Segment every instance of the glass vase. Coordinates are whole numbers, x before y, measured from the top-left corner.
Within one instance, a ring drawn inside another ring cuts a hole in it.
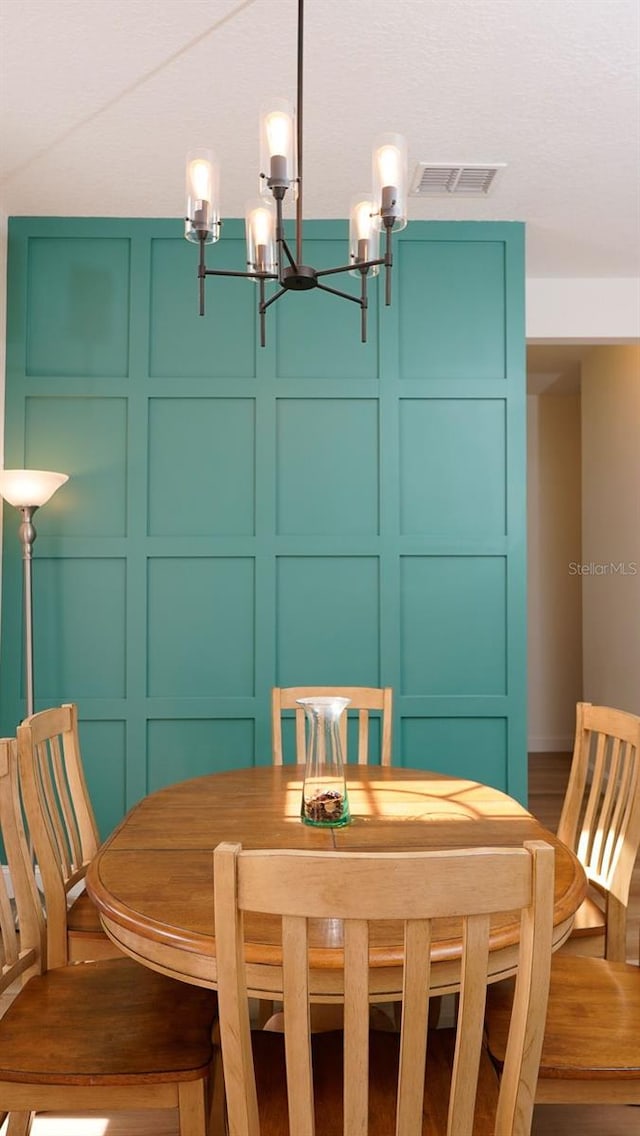
[[[298,704],[305,710],[307,730],[306,762],[301,805],[301,818],[304,823],[318,827],[337,827],[349,824],[350,818],[340,728],[340,719],[350,700],[345,698],[328,696],[298,699]]]

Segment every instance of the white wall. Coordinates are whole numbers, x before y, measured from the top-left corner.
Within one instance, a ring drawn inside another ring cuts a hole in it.
[[[628,341],[640,339],[640,278],[528,278],[526,282],[526,335],[528,340],[586,342]]]
[[[585,699],[640,713],[640,346],[636,345],[593,347],[584,358],[582,369],[582,412],[583,552],[583,690]]]
[[[527,398],[528,493],[528,747],[530,752],[571,750],[575,725],[575,704],[582,695],[582,622],[581,575],[570,567],[581,560],[580,394],[544,394]]]
[[[7,217],[0,209],[0,468],[4,467],[4,410],[6,359],[6,304],[7,288],[6,284],[7,276]],[[0,498],[0,596],[1,594],[2,574],[1,570],[2,556],[2,498]]]
[[[0,423],[4,423],[4,405],[6,354],[6,307],[7,285],[7,217],[0,209]],[[4,428],[0,432],[0,469],[3,465],[4,451]],[[1,529],[0,531],[0,544],[1,542]]]

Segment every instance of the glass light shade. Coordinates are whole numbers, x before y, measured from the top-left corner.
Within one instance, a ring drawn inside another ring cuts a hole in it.
[[[63,484],[69,480],[68,475],[61,473],[49,471],[20,469],[0,471],[0,495],[10,504],[16,507],[38,507],[44,505]]]
[[[380,232],[374,223],[374,209],[371,194],[360,194],[352,199],[350,211],[349,240],[349,260],[355,263],[379,258],[379,248]],[[379,271],[379,265],[367,269],[367,276],[377,275]],[[360,270],[354,269],[349,275],[361,277]]]
[[[266,176],[260,178],[260,191],[262,196],[271,195],[271,188],[267,183],[267,179],[287,188],[296,178],[296,150],[295,113],[291,104],[287,100],[277,99],[272,101],[267,109],[263,110],[260,120],[260,173]]]
[[[247,253],[247,265],[250,272],[260,272],[277,273],[277,267],[275,233],[276,219],[273,201],[261,199],[248,203],[245,212],[245,218]]]
[[[393,219],[392,230],[397,231],[407,226],[408,158],[406,140],[400,134],[384,134],[375,141],[373,152],[373,196],[376,228],[384,229],[384,217]]]
[[[199,242],[201,232],[205,233],[205,244],[217,241],[220,235],[219,186],[219,167],[212,151],[207,149],[196,149],[188,152],[186,164],[186,196],[185,235],[186,239],[195,243]]]

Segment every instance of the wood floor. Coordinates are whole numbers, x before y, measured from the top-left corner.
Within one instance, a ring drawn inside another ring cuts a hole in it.
[[[531,1136],[637,1136],[640,1132],[640,1108],[620,1106],[601,1108],[593,1106],[536,1106]],[[32,1128],[32,1136],[178,1136],[177,1122],[172,1112],[153,1111],[114,1115],[104,1119],[106,1127],[90,1114],[72,1121],[62,1116],[50,1114],[37,1117]],[[4,1136],[4,1126],[0,1132]]]
[[[544,1105],[535,1107],[532,1136],[640,1136],[640,1108],[620,1106],[558,1106]],[[177,1118],[174,1112],[154,1111],[111,1115],[103,1118],[103,1124],[95,1113],[73,1118],[51,1114],[36,1117],[31,1136],[178,1136]],[[550,829],[555,829],[567,779],[570,757],[565,754],[531,754],[529,764],[529,809]],[[637,961],[640,929],[640,861],[634,872],[627,944],[629,961]],[[5,1136],[5,1127],[1,1127],[0,1136]]]

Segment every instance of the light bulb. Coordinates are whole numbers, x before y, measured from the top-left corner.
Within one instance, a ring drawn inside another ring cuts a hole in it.
[[[272,203],[259,200],[247,204],[245,212],[247,251],[247,264],[250,272],[273,273],[277,270],[277,261],[275,245],[275,211]]]
[[[271,238],[272,230],[272,215],[266,208],[262,207],[255,208],[250,216],[250,224],[253,231],[254,240],[256,245],[266,245]]]
[[[189,172],[189,176],[191,184],[193,197],[200,200],[206,201],[210,201],[210,185],[211,181],[210,172],[210,166],[208,162],[202,159],[196,159],[190,163]]]
[[[375,211],[371,198],[362,192],[352,199],[350,211],[349,238],[349,253],[350,261],[355,265],[360,265],[379,258],[379,232],[373,215]],[[374,265],[365,270],[355,268],[351,271],[351,275],[361,277],[363,271],[369,276],[377,275],[379,269],[379,265]]]
[[[376,228],[399,230],[405,227],[407,220],[407,148],[406,141],[400,134],[387,134],[380,137],[374,146],[372,158],[373,196],[375,218],[373,223]]]
[[[380,171],[380,182],[382,186],[397,186],[401,178],[401,157],[399,149],[395,146],[391,145],[383,145],[378,152],[378,160]]]
[[[186,171],[186,202],[185,235],[189,241],[209,243],[218,239],[220,235],[219,196],[219,170],[215,156],[211,150],[200,148],[191,151],[187,154]]]
[[[267,115],[265,123],[270,156],[286,156],[291,150],[291,119],[284,111],[274,111]]]
[[[360,201],[354,208],[353,213],[354,228],[358,240],[368,240],[371,234],[372,226],[372,214],[373,210],[371,200]]]
[[[260,196],[276,195],[280,200],[295,181],[295,154],[294,131],[295,114],[293,107],[287,100],[274,99],[261,111],[260,122]]]

